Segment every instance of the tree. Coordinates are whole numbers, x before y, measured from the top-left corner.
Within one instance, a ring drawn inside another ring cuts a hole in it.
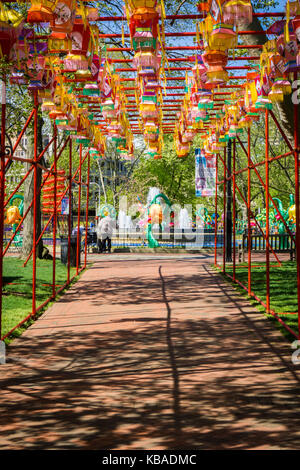
[[[144,145],[137,147],[134,153],[134,159],[126,161],[121,159],[114,144],[109,143],[105,154],[105,158],[97,160],[104,201],[104,203],[109,203],[117,208],[119,204],[119,199],[122,194],[127,193],[131,184],[132,175],[139,163],[144,153],[145,149]],[[121,161],[125,170],[120,173],[119,169]],[[105,185],[104,178],[108,181],[108,186]]]
[[[32,206],[23,222],[23,240],[21,256],[25,258],[29,255],[33,247],[34,223],[34,217],[33,204]],[[30,174],[26,179],[24,183],[24,214],[25,214],[29,206],[33,201],[34,197],[34,170],[32,170]],[[43,149],[42,130],[44,122],[40,113],[38,113],[37,132],[37,154],[39,155]],[[36,240],[41,233],[41,194],[39,194],[36,200]],[[29,137],[30,143],[28,147],[28,154],[27,159],[29,156],[33,159],[34,151],[34,137],[32,131]],[[37,165],[37,188],[40,188],[42,180],[42,169]],[[37,256],[42,259],[43,251],[43,243],[41,239],[37,246]],[[31,163],[26,163],[26,170],[28,171],[31,166]],[[45,164],[45,160],[41,163]]]
[[[195,186],[194,182],[195,166],[195,160],[193,156],[194,147],[192,147],[189,156],[182,159],[178,158],[174,148],[172,136],[164,136],[164,144],[162,152],[162,159],[154,160],[146,156],[142,157],[139,164],[133,172],[131,181],[128,187],[128,191],[129,203],[135,203],[138,196],[145,201],[149,187],[154,186],[159,187],[162,192],[167,195],[171,202],[183,205],[186,203],[199,203],[199,199],[195,197]]]

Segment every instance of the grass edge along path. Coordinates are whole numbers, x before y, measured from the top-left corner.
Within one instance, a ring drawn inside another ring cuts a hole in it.
[[[4,339],[5,343],[8,344],[23,333],[29,327],[78,280],[84,270],[82,269],[76,277],[76,268],[71,268],[70,273],[70,283],[63,288],[56,296],[55,299],[51,299],[52,293],[52,261],[48,260],[37,260],[37,290],[36,295],[38,307],[49,299],[49,301],[37,312],[35,316],[31,316],[25,321],[24,321],[30,314],[32,306],[32,264],[28,263],[25,269],[23,265],[24,260],[16,257],[11,257],[4,259],[3,268],[2,328],[2,338],[12,330],[11,334]],[[67,267],[58,259],[56,259],[56,274],[57,290],[67,282]]]
[[[298,314],[291,315],[290,312],[297,312],[297,266],[295,262],[289,261],[283,261],[281,267],[274,267],[270,268],[270,288],[271,310],[275,311],[279,319],[283,320],[289,328],[291,328],[296,334],[298,331]],[[255,298],[251,296],[237,283],[224,274],[220,268],[212,265],[215,271],[221,274],[222,278],[235,288],[243,297],[248,299],[251,304],[270,321],[271,321],[286,339],[291,342],[295,341],[295,337],[271,314],[267,314],[265,308]],[[260,267],[252,267],[251,272],[253,291],[265,304],[266,301],[266,286],[265,282],[266,274],[266,268],[263,262]],[[236,270],[236,278],[246,286],[248,285],[248,268],[246,263],[241,263]],[[231,265],[226,265],[226,272],[231,275],[233,274],[233,269]]]

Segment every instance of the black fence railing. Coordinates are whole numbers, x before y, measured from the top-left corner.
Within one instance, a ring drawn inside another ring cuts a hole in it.
[[[187,229],[176,229],[168,231],[163,231],[155,228],[151,230],[153,236],[158,242],[160,247],[171,248],[199,249],[204,248],[213,248],[215,245],[215,235],[213,230]],[[119,229],[114,235],[112,239],[112,246],[121,248],[132,247],[147,247],[148,245],[147,236],[144,230]],[[223,233],[217,233],[217,246],[222,246],[223,240]]]
[[[288,234],[270,234],[269,237],[269,245],[274,251],[278,253],[290,252],[291,258],[292,260],[295,254],[295,242],[292,237]],[[266,251],[266,240],[262,234],[251,234],[250,239],[251,237],[251,251],[262,252]],[[243,251],[248,251],[248,235],[243,233],[242,246]]]

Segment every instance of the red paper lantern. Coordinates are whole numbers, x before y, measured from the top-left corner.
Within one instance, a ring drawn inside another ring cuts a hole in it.
[[[89,26],[85,26],[81,18],[82,17],[76,17],[70,37],[72,42],[72,47],[71,52],[64,61],[64,65],[66,70],[88,70],[88,60],[86,56],[88,49],[91,35]]]
[[[54,9],[53,16],[51,22],[51,27],[53,32],[70,33],[72,30],[75,16],[76,4],[75,0],[59,0]]]
[[[1,51],[3,56],[9,56],[10,53],[17,40],[19,34],[22,27],[23,22],[22,20],[22,16],[12,10],[7,11],[3,6],[2,8],[0,20],[0,41]]]
[[[85,55],[87,54],[90,38],[91,35],[89,25],[85,26],[81,18],[82,17],[76,17],[73,27],[72,31],[70,35],[72,42],[72,47],[71,54],[78,54]]]
[[[136,29],[141,29],[145,31],[150,30],[152,37],[157,38],[158,34],[158,24],[159,16],[156,10],[148,8],[139,8],[133,13],[131,17],[129,26],[131,37],[134,37],[137,32]]]
[[[31,7],[28,12],[27,19],[28,23],[33,23],[50,22],[53,18],[54,10],[58,0],[31,0]]]
[[[300,43],[300,15],[297,15],[292,21],[292,23],[293,29],[299,43]]]

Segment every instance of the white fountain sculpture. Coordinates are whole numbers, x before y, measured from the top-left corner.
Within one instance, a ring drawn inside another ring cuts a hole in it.
[[[148,207],[154,198],[156,196],[161,193],[161,190],[159,188],[155,187],[150,187],[148,192],[147,199],[147,205]]]
[[[182,229],[187,229],[191,228],[191,219],[188,213],[187,209],[183,208],[181,209],[180,209],[178,221],[179,223],[179,228]]]

